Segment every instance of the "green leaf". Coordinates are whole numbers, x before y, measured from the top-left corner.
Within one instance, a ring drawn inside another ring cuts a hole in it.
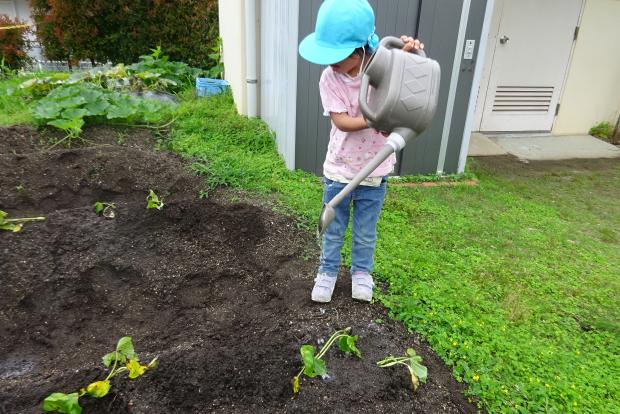
[[[16,224],[8,222],[7,222],[5,218],[7,217],[8,213],[4,212],[5,211],[0,210],[0,229],[14,232],[18,232],[22,229],[22,224]]]
[[[361,353],[356,346],[356,342],[359,336],[351,336],[347,335],[339,338],[339,347],[341,351],[345,353],[354,355],[361,358]]]
[[[131,107],[127,106],[110,105],[107,109],[107,116],[106,114],[107,119],[122,119],[127,118],[134,114],[135,114],[135,110]]]
[[[71,120],[75,118],[80,118],[80,119],[87,115],[88,115],[88,111],[86,109],[80,108],[68,108],[70,109],[65,109],[62,113],[63,118]]]
[[[155,209],[162,210],[164,206],[164,205],[163,201],[159,199],[159,198],[153,190],[149,190],[149,194],[148,194],[146,199],[147,201],[147,209]]]
[[[326,367],[326,363],[325,361],[321,359],[315,358],[314,361],[314,371],[318,376],[322,376],[326,374],[327,372]]]
[[[105,207],[103,203],[101,202],[95,202],[93,206],[97,214],[101,214]]]
[[[407,356],[409,357],[411,364],[421,363],[422,359],[422,357],[416,354],[416,353],[413,349],[409,348],[408,350],[407,348]]]
[[[88,385],[86,389],[86,393],[93,397],[97,398],[101,398],[108,394],[110,389],[111,385],[109,380],[104,380],[102,381],[97,381],[92,383]]]
[[[120,353],[116,351],[107,354],[102,357],[102,359],[104,366],[109,367],[115,362],[113,361],[117,361],[120,363],[125,363],[126,359],[126,357]]]
[[[110,101],[116,106],[123,109],[130,109],[135,111],[135,107],[137,106],[138,100],[130,95],[122,93],[114,93],[110,95]]]
[[[60,129],[64,130],[68,130],[72,127],[73,123],[72,121],[67,119],[61,118],[57,118],[46,123],[49,125],[54,126]]]
[[[43,401],[42,409],[47,412],[56,412],[64,414],[81,414],[82,410],[79,405],[78,398],[79,398],[78,393],[67,394],[61,393],[54,393],[49,396]]]
[[[300,347],[300,351],[304,365],[304,374],[311,378],[317,377],[317,375],[321,376],[326,374],[326,364],[324,360],[315,357],[316,351],[316,347],[309,345],[304,345]]]
[[[105,100],[100,98],[90,102],[85,105],[84,109],[88,112],[87,116],[100,116],[106,114],[106,109],[111,105]]]
[[[300,351],[302,359],[304,366],[304,371],[303,369],[304,374],[313,379],[317,374],[315,370],[315,363],[316,357],[315,359],[316,348],[311,345],[301,345]]]
[[[104,94],[101,90],[90,87],[91,88],[82,88],[80,95],[85,99],[86,103],[90,103],[100,99]],[[89,85],[87,84],[83,84],[83,86]]]
[[[59,105],[63,107],[64,108],[76,108],[86,103],[87,102],[85,98],[81,96],[77,96],[69,97],[69,98],[59,101]]]
[[[160,114],[156,112],[145,112],[143,116],[144,120],[145,121],[151,123],[157,122],[161,120],[161,118],[162,118]]]
[[[53,119],[59,116],[61,110],[61,106],[53,102],[45,101],[41,101],[33,108],[33,114],[35,118],[40,120],[45,119]]]
[[[47,97],[57,101],[68,99],[68,98],[77,96],[80,92],[80,88],[75,86],[62,86],[64,87],[59,87],[50,92]]]
[[[141,364],[137,361],[133,359],[128,359],[126,363],[126,366],[128,370],[129,371],[128,376],[130,379],[134,379],[142,375],[147,371],[148,367],[144,365],[139,365]]]
[[[426,382],[427,378],[427,368],[424,366],[418,363],[410,363],[411,368],[415,374],[422,382]]]
[[[116,349],[117,351],[128,359],[133,359],[137,361],[139,360],[138,356],[135,352],[131,337],[122,337],[118,342]]]
[[[3,223],[0,224],[0,229],[14,232],[18,232],[22,230],[23,224]]]
[[[156,102],[148,100],[142,100],[140,103],[140,109],[145,112],[156,112],[161,109],[161,105]]]
[[[81,128],[84,124],[84,120],[80,118],[68,119],[60,118],[47,122],[48,125],[54,126],[67,132],[73,136],[77,136],[81,132]]]

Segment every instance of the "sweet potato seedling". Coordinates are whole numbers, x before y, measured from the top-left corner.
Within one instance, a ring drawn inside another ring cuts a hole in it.
[[[422,359],[412,348],[408,348],[405,356],[400,357],[390,356],[376,363],[382,368],[385,368],[399,364],[407,367],[410,373],[413,391],[416,391],[419,386],[420,381],[425,383],[427,378],[427,368],[421,364]]]
[[[42,221],[46,219],[45,217],[38,217],[20,218],[10,219],[6,218],[9,214],[1,210],[0,209],[0,230],[12,231],[13,232],[18,232],[22,230],[23,224],[27,222]]]
[[[325,376],[327,373],[326,364],[323,358],[326,353],[333,344],[338,341],[340,350],[346,354],[354,355],[361,359],[361,353],[356,346],[357,336],[350,336],[351,327],[334,332],[328,339],[317,354],[316,349],[313,345],[302,345],[300,349],[301,358],[304,365],[298,374],[292,380],[294,394],[299,392],[299,379],[303,373],[310,378],[318,376]]]
[[[115,203],[111,203],[96,201],[93,206],[95,210],[95,211],[98,215],[102,215],[106,218],[112,219],[115,218],[115,211],[116,207]]]
[[[123,337],[117,343],[116,350],[103,356],[102,360],[104,365],[108,368],[112,366],[106,378],[92,383],[76,392],[70,394],[58,393],[53,393],[43,400],[43,410],[47,412],[56,412],[66,414],[81,414],[82,410],[79,404],[79,398],[85,395],[96,398],[101,398],[107,395],[111,387],[111,379],[121,373],[128,372],[128,379],[134,379],[157,367],[157,357],[152,360],[148,365],[141,365],[138,356],[135,352],[132,341],[130,337]]]
[[[149,193],[146,199],[147,201],[147,209],[155,209],[162,210],[164,206],[163,200],[161,200],[153,190],[149,190]]]

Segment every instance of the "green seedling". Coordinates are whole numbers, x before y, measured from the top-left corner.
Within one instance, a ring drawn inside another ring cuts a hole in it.
[[[0,230],[5,230],[14,232],[18,232],[22,230],[23,224],[27,222],[42,221],[46,219],[45,217],[38,217],[20,218],[10,219],[6,218],[9,214],[1,210],[0,209]]]
[[[356,346],[357,336],[350,336],[351,327],[334,332],[325,343],[317,354],[316,349],[313,345],[302,345],[300,349],[301,358],[304,365],[298,374],[292,379],[293,389],[294,393],[298,393],[300,388],[299,383],[299,379],[303,373],[310,378],[318,376],[323,376],[327,374],[326,364],[323,358],[326,353],[333,344],[338,341],[340,350],[346,354],[354,355],[361,359],[361,353]]]
[[[427,368],[421,364],[422,359],[412,348],[408,348],[405,356],[400,357],[390,356],[376,363],[382,368],[385,368],[399,364],[407,367],[411,376],[412,385],[413,391],[416,391],[419,386],[420,381],[425,383],[427,378]]]
[[[152,360],[148,365],[140,365],[138,354],[136,354],[130,337],[123,337],[117,343],[116,350],[105,355],[102,359],[104,366],[109,368],[112,366],[106,378],[92,383],[76,392],[70,394],[58,393],[53,393],[44,399],[42,407],[45,412],[56,412],[66,414],[81,414],[82,410],[79,404],[79,398],[85,395],[95,398],[101,398],[107,395],[111,387],[110,379],[126,371],[129,379],[134,379],[157,367],[157,357]]]
[[[96,201],[93,206],[95,210],[95,211],[98,215],[102,215],[106,218],[112,219],[115,218],[115,211],[116,207],[115,203],[111,203]]]
[[[122,132],[118,132],[116,140],[116,143],[119,145],[123,145],[128,136],[128,133],[124,131]]]
[[[155,209],[162,210],[164,206],[163,200],[160,200],[156,193],[152,190],[149,190],[149,193],[146,199],[147,201],[147,209]]]

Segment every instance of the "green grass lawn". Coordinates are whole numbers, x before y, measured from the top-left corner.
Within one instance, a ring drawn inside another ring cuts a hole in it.
[[[375,266],[378,279],[389,283],[379,296],[395,317],[425,337],[440,356],[451,366],[457,379],[469,383],[469,394],[478,398],[480,406],[491,413],[620,413],[620,176],[620,162],[599,171],[557,170],[535,174],[502,173],[476,164],[468,170],[480,180],[479,186],[429,187],[390,186],[381,220]],[[301,226],[313,230],[321,207],[321,181],[309,173],[287,170],[275,147],[273,136],[262,122],[236,115],[230,95],[197,100],[186,94],[168,144],[171,149],[194,158],[193,170],[204,174],[211,188],[220,185],[246,189],[279,202],[280,207],[297,215]],[[14,109],[12,117],[0,118],[0,124],[28,118]],[[0,100],[0,110],[8,106]]]
[[[14,78],[0,81],[0,125],[33,124],[33,119],[29,109],[29,102],[11,94],[13,90],[17,90],[20,83],[24,82],[28,78]]]
[[[380,226],[380,239],[377,251],[377,271],[390,285],[384,301],[396,317],[427,338],[431,345],[454,370],[456,378],[470,383],[470,392],[482,399],[483,405],[489,412],[580,412],[603,413],[620,412],[620,309],[618,302],[620,291],[620,162],[615,168],[599,173],[558,172],[525,177],[504,176],[475,168],[481,184],[477,187],[435,188],[391,188]]]

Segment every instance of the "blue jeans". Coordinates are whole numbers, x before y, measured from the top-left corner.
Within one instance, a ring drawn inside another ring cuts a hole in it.
[[[349,223],[351,205],[353,205],[352,240],[352,258],[351,275],[358,272],[371,273],[373,267],[376,236],[376,227],[385,197],[387,182],[388,178],[384,177],[379,187],[359,186],[350,193],[335,209],[336,215],[323,234],[319,272],[336,277],[339,271],[341,262],[341,249],[343,245],[345,233]],[[323,202],[327,203],[347,185],[324,178],[324,185]]]

